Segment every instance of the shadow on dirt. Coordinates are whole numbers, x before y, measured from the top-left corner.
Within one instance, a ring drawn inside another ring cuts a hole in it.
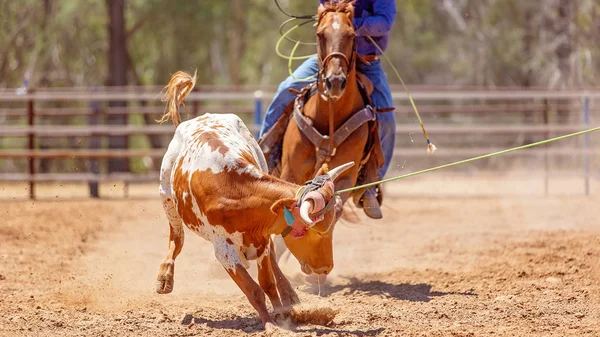
[[[341,285],[329,285],[322,288],[321,293],[324,296],[329,296],[342,291],[346,295],[358,294],[359,293],[374,296],[383,296],[400,300],[415,302],[428,302],[434,297],[450,295],[477,296],[477,293],[467,292],[449,292],[431,291],[433,285],[427,284],[395,284],[379,281],[365,281],[355,277],[347,278],[348,283]]]
[[[188,313],[181,321],[181,325],[199,324],[197,325],[205,324],[209,327],[215,329],[222,329],[241,330],[247,333],[264,332],[264,329],[258,317],[253,318],[249,317],[243,317],[221,320],[212,320],[204,318],[196,317]],[[300,333],[315,333],[319,336],[325,334],[334,333],[340,335],[373,336],[379,335],[381,333],[386,329],[382,328],[367,330],[347,330],[323,327],[325,328],[319,328],[301,329],[293,328],[289,331]]]
[[[215,329],[222,329],[243,330],[244,332],[251,333],[255,332],[264,331],[261,321],[258,317],[240,317],[228,319],[220,320],[212,320],[204,318],[196,317],[190,314],[186,314],[180,323],[183,325],[189,325],[193,323],[198,325],[205,324],[209,327]]]
[[[315,333],[319,336],[326,334],[333,334],[345,336],[349,335],[358,336],[376,336],[381,334],[386,329],[381,328],[363,331],[364,330],[341,330],[337,329],[317,328],[311,329],[300,329],[293,331],[299,333]]]

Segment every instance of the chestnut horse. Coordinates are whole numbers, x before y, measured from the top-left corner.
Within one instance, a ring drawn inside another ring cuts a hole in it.
[[[354,8],[350,2],[332,0],[319,6],[316,32],[317,38],[317,52],[319,63],[319,71],[316,82],[304,89],[293,106],[293,116],[289,121],[283,139],[280,165],[273,173],[285,180],[300,184],[311,179],[321,169],[326,172],[327,167],[335,167],[350,161],[361,163],[348,170],[338,180],[336,187],[339,190],[355,186],[361,173],[363,182],[371,182],[377,179],[377,168],[384,163],[381,154],[374,109],[367,103],[372,89],[370,81],[356,71],[357,54],[354,29],[352,23]],[[350,197],[350,193],[343,193],[341,197],[343,203]],[[354,192],[362,195],[364,189]],[[338,217],[342,214],[340,209]]]
[[[356,63],[358,58],[353,23],[354,7],[347,1],[331,0],[319,6],[316,32],[319,69],[317,81],[303,89],[292,106],[288,108],[281,118],[273,129],[285,130],[281,147],[281,159],[274,167],[270,167],[270,173],[284,180],[299,184],[308,181],[318,174],[348,162],[361,163],[344,172],[336,181],[336,190],[357,186],[357,182],[364,183],[373,182],[378,178],[377,170],[384,162],[379,141],[375,111],[370,102],[370,95],[373,89],[371,82],[363,75],[356,72]],[[335,222],[324,232],[309,231],[305,237],[300,239],[284,238],[287,245],[290,240],[304,240],[308,244],[313,240],[332,235]],[[344,193],[339,196],[342,202],[336,203],[336,221],[342,214],[342,206],[351,195],[358,205],[364,189],[349,193]],[[261,146],[267,158],[275,152],[277,136],[267,136],[260,140]],[[285,249],[281,239],[276,239],[280,258]]]

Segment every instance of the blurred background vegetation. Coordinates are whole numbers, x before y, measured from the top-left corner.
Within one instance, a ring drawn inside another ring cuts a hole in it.
[[[279,35],[277,26],[287,18],[277,8],[273,0],[85,0],[0,0],[0,87],[19,87],[28,76],[30,87],[117,85],[163,85],[176,70],[198,70],[200,84],[257,85],[276,85],[287,75],[287,62],[275,55],[274,48]],[[397,19],[392,32],[389,55],[409,84],[477,86],[530,86],[552,88],[590,87],[597,84],[596,73],[600,67],[600,1],[590,0],[397,0]],[[312,14],[316,12],[317,1],[281,0],[282,6],[293,13]],[[314,40],[314,28],[307,24],[302,30],[295,33],[310,41]],[[390,76],[391,83],[398,82]]]
[[[288,62],[275,54],[275,45],[280,36],[279,25],[287,19],[272,0],[0,0],[0,90],[20,87],[25,83],[30,88],[82,87],[140,85],[165,85],[172,74],[179,70],[198,71],[198,85],[252,86],[270,90],[288,75]],[[396,19],[387,53],[409,86],[445,86],[487,88],[525,87],[556,89],[592,88],[598,85],[597,73],[600,68],[600,0],[398,0]],[[544,107],[507,112],[510,108],[460,114],[462,103],[450,100],[434,102],[446,105],[449,110],[428,114],[425,122],[441,125],[470,125],[499,123],[530,124],[556,124],[581,123],[582,100],[537,100],[506,101],[475,100],[471,104],[532,104]],[[39,126],[62,125],[156,125],[156,115],[137,113],[140,107],[154,106],[159,114],[163,106],[157,102],[94,102],[100,108],[97,117],[63,115],[36,117],[35,124]],[[130,136],[36,138],[34,148],[41,149],[72,148],[163,149],[170,140],[168,136],[137,134]],[[502,134],[435,135],[436,142],[446,147],[492,146],[507,147],[529,143],[552,135],[540,133],[514,133]],[[39,159],[39,172],[70,172],[75,169],[97,172],[97,168],[87,168],[84,159]],[[158,168],[159,163],[147,164],[139,157],[128,162],[122,159],[100,160],[99,170],[144,172]],[[284,9],[298,15],[316,14],[318,0],[279,0]],[[205,101],[192,107],[196,111],[238,111],[250,102],[217,102]],[[58,101],[54,102],[36,102],[36,109],[91,108],[85,101]],[[29,160],[24,159],[0,159],[0,172],[24,172]],[[25,149],[28,145],[27,137],[1,137],[0,149]],[[0,125],[27,126],[27,115],[7,115],[0,112]],[[311,42],[315,40],[314,27],[309,24],[293,32],[293,36]],[[418,125],[409,107],[407,113],[396,112],[398,124]],[[437,159],[404,161],[401,168],[414,169],[410,165],[433,165]],[[402,149],[414,147],[412,134],[398,138],[397,146]],[[132,114],[106,114],[106,103],[111,107],[127,107]],[[1,108],[25,109],[24,102],[2,102]],[[298,56],[314,53],[314,45],[298,49]],[[500,159],[479,163],[482,167],[509,161]],[[567,158],[561,162],[579,166],[577,159]],[[252,123],[252,114],[246,113],[241,115],[247,123]],[[289,53],[294,45],[287,43],[283,46],[284,53]],[[399,84],[395,77],[387,76],[391,84]],[[574,139],[559,145],[574,144],[582,139]],[[429,102],[418,101],[420,107]]]

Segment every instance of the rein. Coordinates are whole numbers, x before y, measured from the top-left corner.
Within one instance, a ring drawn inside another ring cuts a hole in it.
[[[320,157],[317,153],[317,162],[315,166],[318,169],[324,162],[328,164],[331,159],[336,154],[336,150],[334,140],[335,130],[334,126],[335,121],[334,110],[333,106],[334,102],[324,86],[325,74],[325,70],[330,60],[334,57],[340,57],[345,63],[348,69],[348,74],[352,71],[356,71],[355,66],[357,50],[356,39],[352,39],[353,43],[352,52],[350,59],[346,54],[338,51],[334,51],[330,53],[323,58],[321,56],[319,47],[317,53],[320,68],[317,74],[317,91],[320,97],[329,103],[329,144],[327,152],[324,157]],[[324,10],[318,18],[317,27],[328,12],[336,12],[334,9]],[[317,100],[317,111],[319,111],[319,104],[320,100]],[[317,152],[321,150],[317,148]]]

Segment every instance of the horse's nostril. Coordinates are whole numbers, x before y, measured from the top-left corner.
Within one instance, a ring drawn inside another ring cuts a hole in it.
[[[341,89],[344,90],[347,84],[347,80],[344,78],[342,81],[341,85]]]
[[[331,91],[332,86],[331,82],[329,78],[326,78],[325,81],[325,85],[327,90]]]

